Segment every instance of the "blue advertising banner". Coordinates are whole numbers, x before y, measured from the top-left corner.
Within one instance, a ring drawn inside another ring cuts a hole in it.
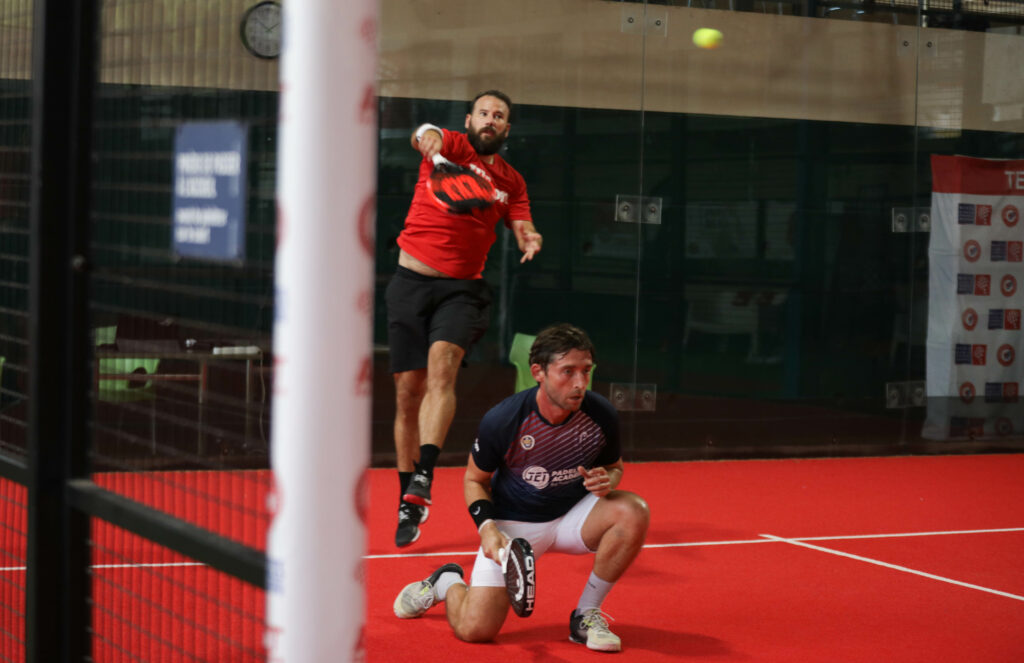
[[[175,139],[173,206],[173,251],[176,256],[221,261],[242,261],[245,251],[245,217],[247,190],[247,134],[245,125],[235,122],[211,122],[207,123],[187,123],[178,127]]]

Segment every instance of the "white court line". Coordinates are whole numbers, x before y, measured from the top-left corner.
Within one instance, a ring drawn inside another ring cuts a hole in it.
[[[424,558],[431,557],[469,556],[475,556],[478,552],[475,550],[473,551],[455,551],[445,552],[423,553],[400,553],[369,555],[362,557],[367,560],[380,559]]]
[[[822,541],[896,538],[989,533],[1023,532],[1024,528],[1016,528],[983,529],[971,530],[954,530],[874,534],[852,535],[838,535],[811,537],[789,537],[786,541]],[[643,546],[647,548],[694,547],[717,545],[728,545],[772,542],[767,539],[758,539],[754,540],[735,540],[700,542],[661,544],[650,544]]]
[[[184,567],[196,567],[207,566],[203,563],[195,562],[180,562],[178,563],[132,563],[94,565],[89,568],[96,569],[138,568],[161,568]]]
[[[765,539],[752,539],[750,540],[732,540],[659,544],[647,544],[642,547],[646,549],[663,548],[695,547],[750,544],[773,543]],[[370,555],[365,555],[363,559],[392,559],[426,557],[465,556],[476,556],[477,550],[472,551],[460,551],[425,553],[397,553]]]
[[[891,538],[991,533],[1024,532],[1024,527],[1014,528],[933,531],[898,533],[851,535],[841,535],[814,537],[795,537],[784,540],[788,541],[818,541]],[[771,539],[759,538],[761,539],[711,541],[657,544],[647,544],[642,547],[645,549],[697,547],[773,543]],[[466,556],[476,555],[476,550],[469,552],[399,553],[372,555],[366,555],[363,559],[389,559],[423,557]]]
[[[952,579],[881,561],[807,543],[799,540],[782,538],[769,534],[760,534],[770,541],[785,543],[851,559],[939,581],[1017,600],[1024,601],[1024,597],[981,586]]]
[[[130,568],[160,568],[183,567],[193,567],[206,566],[205,564],[197,562],[182,562],[178,563],[134,563],[91,565],[90,569],[107,569]],[[14,567],[0,567],[0,572],[23,572],[27,570],[27,566],[18,566]]]
[[[773,543],[781,541],[786,542],[794,542],[890,538],[993,533],[1022,532],[1024,527],[1013,528],[934,531],[853,535],[840,535],[813,537],[794,537],[786,539],[773,539],[769,538],[654,544],[645,544],[644,549],[699,547]],[[475,556],[477,550],[422,553],[400,553],[365,555],[365,560],[441,557],[462,556]],[[103,565],[94,568],[129,568],[145,566],[159,567],[164,566],[202,566],[202,563],[169,563],[165,564],[137,564]],[[0,567],[0,572],[25,571],[27,567],[19,566],[17,567]]]
[[[801,537],[789,539],[795,541],[817,541],[840,540],[874,539],[950,535],[992,533],[1021,532],[1024,528],[1000,528],[996,529],[958,530],[881,534],[859,535],[831,536],[813,537]]]

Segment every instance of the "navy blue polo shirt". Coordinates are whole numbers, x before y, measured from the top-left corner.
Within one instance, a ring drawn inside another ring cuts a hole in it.
[[[577,469],[579,465],[589,468],[615,463],[621,456],[618,413],[605,397],[590,391],[586,392],[581,408],[560,424],[554,425],[545,420],[538,410],[536,399],[538,386],[508,397],[485,414],[481,421],[471,454],[476,464],[483,471],[492,473],[491,485],[497,518],[528,522],[546,522],[564,515],[588,492]]]

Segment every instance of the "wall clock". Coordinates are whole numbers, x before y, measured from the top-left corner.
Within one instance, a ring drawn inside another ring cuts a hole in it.
[[[267,0],[256,4],[249,8],[243,16],[241,23],[241,40],[246,49],[258,57],[267,59],[276,58],[280,55],[281,45],[281,22],[282,14],[280,2]]]

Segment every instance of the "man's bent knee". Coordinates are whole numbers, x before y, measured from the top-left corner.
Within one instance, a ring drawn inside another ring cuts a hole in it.
[[[641,528],[643,534],[645,534],[650,522],[650,511],[647,502],[642,498],[637,495],[630,493],[626,509],[629,519],[633,521],[637,526]]]
[[[617,491],[612,501],[614,512],[614,523],[621,527],[625,527],[636,532],[641,538],[645,536],[650,522],[650,514],[649,507],[645,500],[634,493],[626,491]]]
[[[465,620],[457,626],[453,626],[454,633],[459,640],[470,643],[490,642],[498,635],[505,619],[497,621],[493,620],[483,620],[470,618]]]
[[[643,520],[649,520],[649,508],[645,500],[641,497],[633,492],[620,490],[615,490],[606,497],[607,502],[607,506],[611,508],[617,520],[620,517],[637,518]]]
[[[461,603],[454,612],[449,612],[449,621],[456,637],[460,640],[473,643],[492,641],[498,634],[507,616],[509,608],[504,588],[481,587],[483,588],[471,588],[470,591],[476,590],[477,594]]]

